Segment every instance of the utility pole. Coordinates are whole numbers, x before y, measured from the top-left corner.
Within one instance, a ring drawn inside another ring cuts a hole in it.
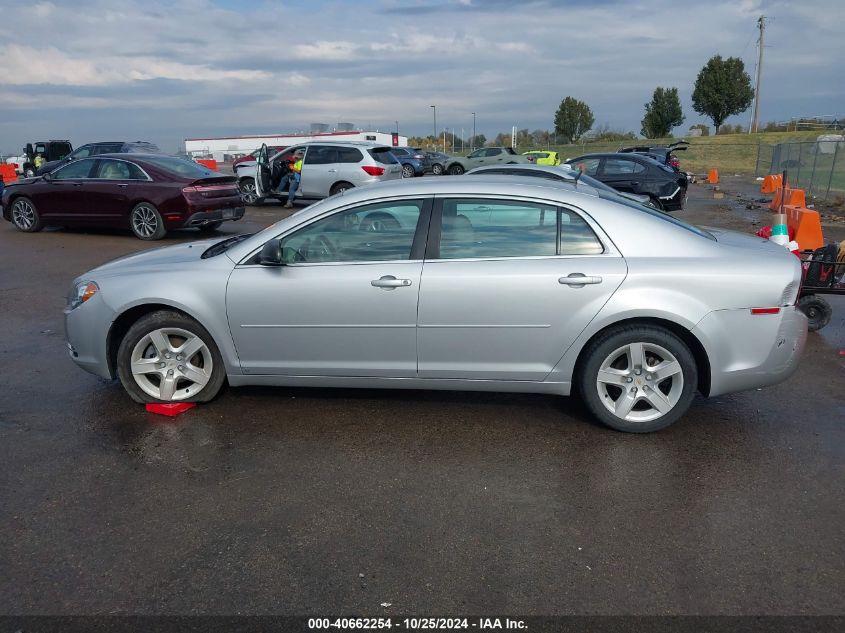
[[[437,136],[436,113],[436,105],[429,106],[433,109],[433,127],[434,131],[433,138],[433,143],[436,150],[437,144]]]
[[[473,134],[471,144],[471,152],[475,149],[474,145],[476,138],[476,112],[472,112],[473,120]]]
[[[753,117],[750,131],[754,133],[758,132],[759,120],[759,114],[760,92],[763,58],[765,22],[765,16],[761,15],[758,20],[759,35],[758,44],[758,58],[756,72],[756,83],[753,108]]]

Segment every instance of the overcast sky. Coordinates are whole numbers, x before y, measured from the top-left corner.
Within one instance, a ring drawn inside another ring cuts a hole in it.
[[[464,128],[469,136],[475,110],[479,132],[491,136],[512,126],[552,129],[555,109],[569,94],[590,104],[598,125],[639,133],[644,106],[656,86],[678,86],[687,119],[676,135],[703,119],[692,110],[690,97],[697,72],[713,54],[742,57],[752,78],[756,56],[757,18],[762,13],[772,18],[766,31],[761,121],[845,113],[845,68],[841,27],[845,11],[840,0],[762,1],[606,0],[374,0],[338,1],[186,0],[172,3],[155,0],[72,0],[49,2],[0,0],[0,152],[17,152],[25,142],[68,137],[75,145],[102,140],[149,140],[175,152],[185,137],[287,132],[307,128],[310,122],[352,122],[359,126],[391,130],[397,120],[402,134],[420,135],[432,133],[432,104],[436,104],[438,128]],[[750,112],[729,121],[748,124]]]

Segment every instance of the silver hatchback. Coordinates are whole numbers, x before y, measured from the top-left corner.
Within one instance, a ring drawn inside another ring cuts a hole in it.
[[[392,153],[393,148],[369,142],[315,142],[293,145],[276,154],[269,154],[265,145],[259,151],[255,161],[248,161],[238,164],[235,169],[243,200],[248,204],[260,204],[264,199],[285,197],[287,193],[278,191],[279,183],[285,173],[288,160],[299,150],[304,154],[300,182],[296,197],[307,199],[322,199],[351,188],[388,180],[400,179],[402,175],[402,166]]]
[[[576,390],[593,415],[613,428],[639,433],[671,425],[689,408],[695,394],[716,395],[774,384],[787,378],[796,367],[806,340],[807,319],[795,306],[801,280],[800,260],[772,242],[750,235],[704,231],[641,205],[598,197],[594,190],[533,178],[481,175],[470,178],[401,180],[348,191],[308,207],[254,235],[180,245],[138,253],[96,268],[74,280],[64,314],[70,355],[79,366],[104,378],[118,377],[131,397],[138,402],[209,401],[225,384],[509,391],[567,395]]]

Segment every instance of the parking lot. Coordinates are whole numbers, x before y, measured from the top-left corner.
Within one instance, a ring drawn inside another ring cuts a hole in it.
[[[0,284],[3,318],[0,333],[0,508],[0,601],[14,614],[336,613],[445,615],[450,614],[840,614],[845,606],[843,511],[845,297],[831,297],[835,315],[829,327],[811,336],[798,373],[780,386],[695,402],[686,418],[662,432],[640,436],[614,432],[593,421],[576,398],[516,394],[249,388],[232,389],[173,420],[150,414],[130,400],[118,382],[105,382],[78,369],[66,355],[61,313],[72,278],[109,259],[135,251],[199,238],[195,231],[172,232],[163,242],[145,244],[127,232],[52,230],[27,235],[0,223]],[[711,187],[695,185],[682,219],[749,231],[766,213],[714,198]],[[259,230],[287,214],[277,203],[249,209],[243,221],[222,225],[220,236]]]

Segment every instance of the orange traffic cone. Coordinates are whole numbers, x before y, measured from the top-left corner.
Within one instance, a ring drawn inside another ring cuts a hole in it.
[[[718,171],[714,168],[709,170],[707,180],[709,184],[714,184],[714,185],[719,183],[719,178]]]

